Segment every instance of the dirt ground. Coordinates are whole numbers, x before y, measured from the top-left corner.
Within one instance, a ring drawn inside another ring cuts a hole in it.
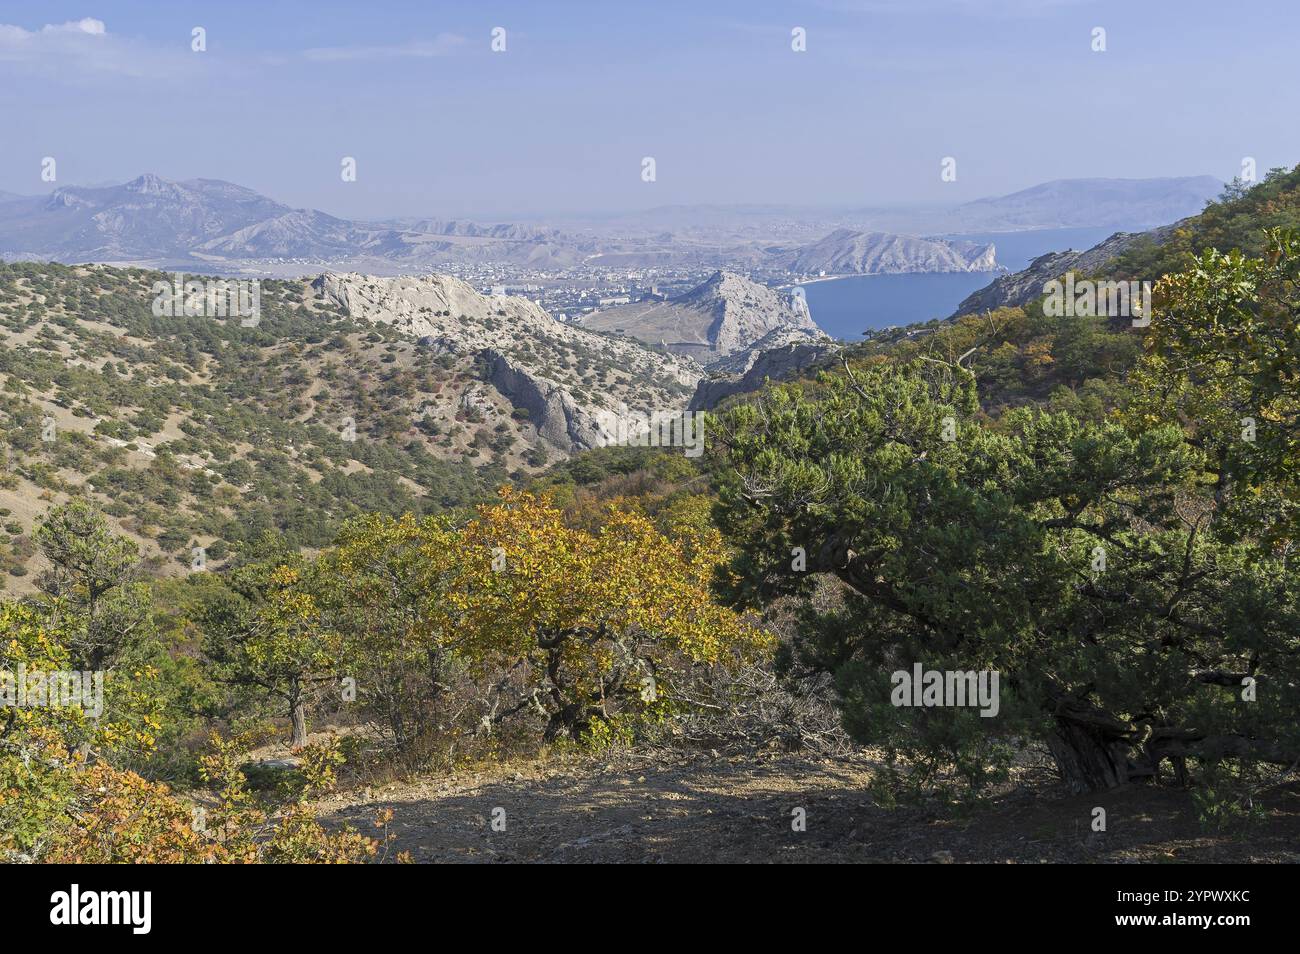
[[[1300,785],[1275,789],[1264,798],[1265,818],[1230,834],[1209,834],[1199,826],[1190,792],[1138,785],[1102,795],[1069,796],[1041,771],[1029,771],[979,807],[965,810],[951,805],[880,807],[866,791],[874,768],[869,757],[830,759],[793,755],[704,755],[624,756],[611,760],[540,763],[390,784],[376,790],[337,794],[319,803],[322,820],[372,832],[375,814],[391,808],[392,852],[407,851],[415,862],[548,862],[553,863],[760,862],[1043,863],[1300,862]],[[1092,832],[1093,808],[1107,809],[1107,831]],[[795,810],[803,809],[807,830],[794,831]]]

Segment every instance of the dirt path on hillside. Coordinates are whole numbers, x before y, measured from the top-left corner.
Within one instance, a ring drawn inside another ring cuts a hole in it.
[[[711,757],[691,755],[525,767],[392,784],[374,792],[337,794],[319,804],[323,821],[349,824],[370,833],[375,813],[391,808],[395,851],[408,851],[415,862],[1191,862],[1231,861],[1300,862],[1300,789],[1277,790],[1269,801],[1265,820],[1235,835],[1207,835],[1198,824],[1188,792],[1137,786],[1100,796],[1062,797],[1040,778],[1024,780],[975,810],[962,812],[949,806],[882,808],[866,793],[873,766],[867,758],[839,760],[794,756]],[[1089,825],[1095,805],[1107,808],[1107,833],[1094,833]],[[793,831],[794,809],[804,809],[806,831]],[[504,809],[505,831],[493,830],[493,818],[501,818]]]

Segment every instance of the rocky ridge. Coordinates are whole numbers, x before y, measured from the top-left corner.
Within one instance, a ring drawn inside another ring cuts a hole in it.
[[[684,410],[702,371],[692,360],[651,350],[637,342],[558,322],[538,305],[518,296],[483,296],[465,282],[445,275],[388,278],[355,274],[326,273],[313,280],[312,289],[323,300],[346,310],[352,317],[386,325],[439,353],[480,358],[485,379],[514,405],[526,412],[543,439],[568,452],[604,445],[653,414]]]

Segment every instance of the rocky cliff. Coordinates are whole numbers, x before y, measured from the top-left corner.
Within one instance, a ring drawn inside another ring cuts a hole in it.
[[[483,296],[461,280],[441,275],[391,278],[328,272],[314,280],[311,287],[320,298],[347,311],[354,318],[386,325],[443,354],[479,357],[487,382],[528,415],[542,438],[567,452],[593,447],[612,441],[620,424],[632,429],[648,414],[683,411],[702,370],[691,360],[650,350],[639,343],[558,322],[532,301],[512,296]]]
[[[690,403],[690,410],[710,410],[731,395],[756,390],[767,380],[779,381],[799,374],[838,351],[840,346],[827,336],[811,337],[792,330],[775,330],[748,349],[714,365],[698,385]]]

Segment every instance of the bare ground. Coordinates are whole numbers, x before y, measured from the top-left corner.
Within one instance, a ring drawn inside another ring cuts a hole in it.
[[[340,793],[320,802],[321,819],[371,832],[376,813],[392,809],[393,850],[409,852],[415,862],[938,862],[1032,863],[1049,862],[1300,862],[1300,784],[1275,789],[1264,797],[1264,819],[1231,833],[1209,834],[1200,827],[1189,791],[1137,785],[1101,795],[1069,796],[1039,769],[1022,771],[1015,782],[974,809],[939,803],[885,809],[867,793],[874,765],[865,755],[836,760],[796,755],[717,756],[691,753],[527,764],[391,784],[377,790]],[[1093,808],[1107,809],[1107,832],[1092,832]],[[794,809],[806,812],[806,831],[793,831]],[[494,809],[504,809],[505,831],[493,830]]]

